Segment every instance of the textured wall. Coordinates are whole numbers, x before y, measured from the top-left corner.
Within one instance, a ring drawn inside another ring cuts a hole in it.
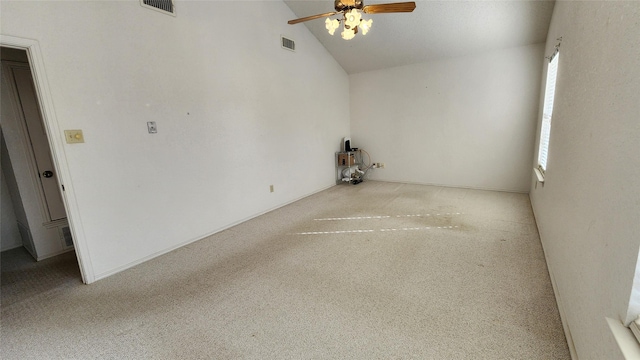
[[[579,359],[622,359],[604,317],[625,320],[640,243],[640,144],[640,102],[637,97],[640,92],[640,2],[587,2],[561,1],[556,4],[545,50],[547,55],[552,53],[558,37],[562,37],[555,102],[551,129],[548,164],[544,188],[533,181],[530,194],[551,274],[554,280],[565,326],[571,333]]]
[[[530,164],[533,152],[543,49],[541,44],[484,53],[473,56],[449,59],[351,75],[351,132],[353,143],[369,152],[375,162],[385,162],[386,168],[371,172],[371,179],[525,192],[529,189]]]
[[[283,2],[248,2],[242,6],[241,19],[237,16],[238,6],[233,2],[178,2],[176,18],[143,8],[138,1],[60,2],[1,1],[2,34],[38,40],[43,59],[59,129],[83,129],[86,143],[71,145],[59,142],[56,152],[70,175],[61,181],[76,200],[70,204],[80,214],[72,221],[84,230],[75,239],[85,242],[88,256],[85,260],[97,279],[238,222],[334,184],[334,152],[339,149],[340,139],[349,131],[348,76],[304,26],[292,27],[285,22],[294,16]],[[284,51],[280,46],[280,34],[296,39],[297,52]],[[158,134],[148,135],[146,121],[157,121]],[[275,193],[268,192],[270,184],[275,185]]]

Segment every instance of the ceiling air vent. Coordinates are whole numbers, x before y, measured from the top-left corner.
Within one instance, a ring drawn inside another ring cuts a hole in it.
[[[282,36],[281,38],[281,42],[282,48],[287,49],[293,51],[295,51],[295,44],[294,40],[289,39]]]
[[[173,0],[140,0],[142,6],[148,8],[152,9],[157,10],[166,14],[175,16],[175,8],[173,4]]]

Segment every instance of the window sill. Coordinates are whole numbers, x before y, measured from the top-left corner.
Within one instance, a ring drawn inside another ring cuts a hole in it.
[[[612,333],[625,359],[629,360],[634,359],[640,359],[640,345],[631,330],[623,325],[621,322],[610,318],[606,318]]]
[[[537,168],[534,168],[534,171],[536,175],[537,179],[538,182],[543,183],[544,183],[544,176],[541,171]]]

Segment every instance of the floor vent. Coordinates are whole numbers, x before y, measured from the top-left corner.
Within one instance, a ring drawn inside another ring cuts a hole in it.
[[[61,228],[62,237],[63,237],[65,244],[68,247],[73,247],[73,241],[70,229],[67,225],[66,227]]]
[[[289,39],[282,36],[281,39],[281,44],[284,49],[287,49],[291,51],[295,51],[295,44],[294,40]]]
[[[175,16],[175,8],[173,4],[173,0],[140,0],[142,6],[156,10]]]

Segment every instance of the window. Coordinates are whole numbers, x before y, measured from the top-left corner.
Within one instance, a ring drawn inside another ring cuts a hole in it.
[[[632,288],[627,312],[627,316],[625,320],[625,325],[630,322],[629,326],[635,323],[635,327],[630,327],[635,330],[633,334],[637,336],[640,343],[640,252],[638,258],[636,265]]]
[[[538,158],[538,169],[543,176],[547,167],[548,150],[549,144],[553,108],[557,75],[559,54],[557,51],[552,57],[549,63],[547,73],[545,93],[541,131]]]

